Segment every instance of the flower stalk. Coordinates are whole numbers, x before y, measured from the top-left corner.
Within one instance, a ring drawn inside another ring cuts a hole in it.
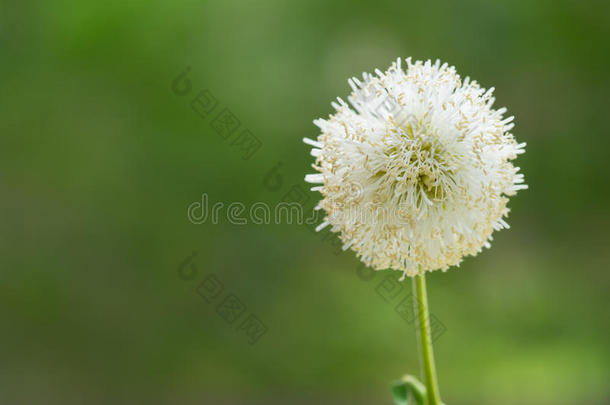
[[[430,322],[425,277],[424,273],[413,277],[413,289],[415,298],[414,303],[419,329],[420,357],[423,371],[427,394],[428,405],[441,405],[441,401],[436,372],[432,342]]]

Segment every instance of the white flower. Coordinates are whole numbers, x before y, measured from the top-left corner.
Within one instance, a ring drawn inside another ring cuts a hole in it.
[[[493,109],[493,88],[486,90],[467,77],[462,81],[454,68],[444,64],[418,61],[414,63],[408,58],[406,71],[402,69],[400,58],[385,72],[376,70],[377,77],[364,72],[362,82],[355,78],[348,80],[353,91],[348,98],[353,110],[341,99],[331,104],[337,111],[326,120],[320,119],[313,121],[322,130],[316,141],[304,138],[305,143],[313,146],[311,153],[317,160],[313,166],[319,173],[307,175],[305,181],[321,184],[311,189],[324,195],[318,206],[326,211],[327,217],[317,230],[331,224],[333,232],[339,232],[345,249],[351,247],[366,264],[378,270],[389,268],[402,271],[408,276],[460,264],[464,255],[475,255],[492,240],[492,231],[509,227],[503,218],[508,212],[508,197],[525,188],[523,175],[509,162],[524,151],[525,143],[517,144],[511,132],[513,117],[504,119],[505,108]]]

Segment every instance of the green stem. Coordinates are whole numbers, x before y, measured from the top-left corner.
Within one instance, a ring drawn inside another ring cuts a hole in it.
[[[427,391],[428,405],[441,405],[440,394],[438,386],[432,343],[431,334],[430,321],[428,307],[425,277],[423,273],[413,278],[413,287],[415,298],[414,303],[418,318],[419,334],[419,338],[421,353],[421,360]]]

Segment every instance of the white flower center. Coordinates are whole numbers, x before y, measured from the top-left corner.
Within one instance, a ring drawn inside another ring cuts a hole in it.
[[[439,140],[437,130],[429,125],[419,125],[411,123],[407,123],[396,127],[387,138],[388,142],[384,151],[386,158],[385,173],[377,173],[385,176],[382,186],[392,188],[400,203],[405,199],[414,202],[419,211],[425,203],[429,206],[442,203],[450,194],[455,183],[450,163],[450,154]]]

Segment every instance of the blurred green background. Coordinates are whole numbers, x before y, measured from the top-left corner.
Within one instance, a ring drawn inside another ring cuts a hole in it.
[[[377,292],[386,272],[369,275],[350,251],[337,255],[335,241],[295,225],[235,225],[228,222],[193,224],[186,218],[187,207],[207,193],[210,202],[276,203],[295,185],[302,186],[312,160],[300,138],[318,135],[312,119],[329,115],[331,99],[348,95],[347,77],[389,66],[397,56],[445,60],[486,87],[496,86],[496,107],[505,106],[516,116],[516,139],[529,145],[517,162],[531,187],[511,200],[510,230],[496,233],[493,247],[446,273],[436,272],[427,277],[432,311],[447,329],[435,344],[443,402],[455,404],[610,404],[609,116],[610,8],[607,1],[330,1],[105,1],[12,1],[0,4],[0,208],[0,404],[100,404],[113,403],[210,404],[391,404],[388,382],[404,374],[419,372],[415,332]],[[191,110],[190,100],[205,88],[219,101],[215,113],[226,107],[263,143],[260,149],[246,161],[231,138],[225,140],[210,127],[215,114],[204,119]],[[231,293],[248,308],[241,319],[230,325],[217,311],[218,304]],[[268,330],[253,346],[238,323],[248,314],[255,314]],[[209,304],[195,290],[211,274],[225,286],[222,295]],[[189,65],[192,91],[184,97],[171,92],[172,81]],[[178,267],[195,251],[193,280],[180,278]]]

